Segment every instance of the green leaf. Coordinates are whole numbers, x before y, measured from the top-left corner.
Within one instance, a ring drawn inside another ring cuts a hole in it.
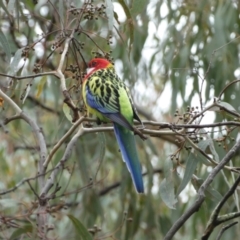
[[[69,218],[72,222],[75,227],[76,233],[76,235],[77,239],[82,240],[91,240],[93,239],[91,235],[86,228],[78,219],[73,216],[69,214],[68,216]]]
[[[19,228],[13,232],[10,238],[10,240],[15,240],[23,234],[30,232],[32,232],[33,228],[34,227],[30,224],[28,225],[26,225],[20,228]]]
[[[144,8],[145,9],[148,2],[149,1],[143,0],[133,0],[132,7],[130,10],[131,11],[131,15],[134,17],[135,17],[139,14],[143,12]]]
[[[22,100],[23,105],[25,101],[30,92],[31,88],[31,84],[28,84],[25,90],[23,99]]]
[[[172,209],[175,209],[175,205],[177,202],[174,192],[174,185],[173,181],[174,177],[173,178],[173,173],[172,168],[173,170],[173,165],[171,160],[167,161],[166,162],[164,168],[164,173],[166,177],[161,183],[159,187],[159,189],[160,195],[162,199],[167,206]]]
[[[59,16],[60,19],[59,20],[62,24],[64,21],[64,1],[63,0],[59,0],[58,2],[59,6],[58,5],[59,12],[58,10]]]
[[[168,231],[171,227],[172,225],[172,223],[169,217],[165,215],[159,215],[158,219],[160,228],[162,233],[165,235],[166,235]]]
[[[131,50],[132,48],[132,44],[134,40],[134,28],[133,21],[130,10],[126,4],[124,0],[119,0],[119,2],[123,8],[124,11],[127,17],[127,21],[129,29],[129,35],[130,39],[128,49],[129,50],[128,57],[130,57]]]
[[[211,152],[213,156],[216,161],[219,161],[219,157],[215,149],[213,140],[209,137],[206,138],[208,139],[203,140],[198,143],[198,147],[203,151],[206,152],[206,150],[209,146],[209,149]]]
[[[111,0],[106,0],[106,14],[108,18],[108,27],[109,31],[112,31],[113,27],[114,12],[113,8],[113,4]]]
[[[171,209],[175,209],[175,205],[177,202],[176,197],[175,199],[174,189],[173,180],[172,182],[169,178],[167,179],[165,178],[161,183],[159,188],[160,194],[161,197],[165,204]]]
[[[199,157],[198,159],[197,154],[191,153],[190,153],[187,160],[186,165],[186,167],[183,179],[179,187],[178,188],[176,195],[178,196],[190,181],[192,177],[192,176],[195,171],[197,167],[198,161],[199,163]]]
[[[2,48],[5,52],[7,57],[7,62],[10,63],[11,57],[11,52],[9,43],[6,37],[2,31],[0,29],[0,42],[2,46]]]
[[[226,102],[217,102],[217,104],[209,109],[209,111],[222,112],[226,113],[227,116],[234,117],[240,117],[240,115],[235,109],[232,105]]]
[[[65,103],[63,103],[63,111],[66,117],[69,121],[70,122],[72,123],[72,120],[73,118],[71,114],[71,110],[67,104]]]
[[[6,7],[2,0],[0,0],[0,6],[8,15],[9,17],[10,15],[7,8]]]
[[[12,14],[13,16],[13,14],[16,9],[15,5],[16,1],[17,0],[9,0],[7,7],[7,8],[11,15]]]
[[[45,84],[47,80],[47,76],[43,76],[38,85],[37,88],[36,98],[39,98],[44,88]]]
[[[220,193],[210,186],[207,187],[209,188],[207,188],[205,193],[207,198],[209,198],[213,201],[216,202],[214,201],[218,202],[221,201],[222,197],[222,195]],[[198,191],[201,185],[203,184],[204,180],[199,178],[194,177],[192,180],[192,183],[196,191]]]
[[[23,48],[19,49],[16,52],[10,65],[10,73],[11,75],[15,75],[16,73],[19,69],[20,68],[19,63],[22,58],[22,52]]]

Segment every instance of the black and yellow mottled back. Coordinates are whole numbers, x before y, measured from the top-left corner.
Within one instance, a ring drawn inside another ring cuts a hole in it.
[[[88,111],[93,114],[94,114],[102,121],[106,122],[110,120],[119,124],[133,131],[133,120],[134,118],[140,122],[141,121],[137,114],[128,90],[124,83],[121,80],[116,73],[113,67],[109,67],[107,68],[98,70],[93,72],[84,83],[83,90],[83,96],[88,106]]]

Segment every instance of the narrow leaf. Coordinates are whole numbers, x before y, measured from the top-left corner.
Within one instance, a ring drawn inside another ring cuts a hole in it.
[[[177,202],[177,201],[174,194],[174,187],[173,183],[169,178],[167,179],[165,178],[161,183],[159,188],[160,194],[161,197],[165,204],[171,209],[175,209],[175,205]]]
[[[9,0],[7,7],[7,8],[11,15],[12,14],[13,15],[16,8],[15,6],[16,0]]]
[[[26,99],[29,94],[31,87],[31,86],[32,85],[28,84],[25,90],[24,94],[25,94],[23,98],[22,102],[24,105],[24,103]]]
[[[20,235],[30,232],[32,232],[33,228],[32,225],[28,224],[30,225],[26,225],[20,228],[19,228],[13,232],[10,238],[10,240],[14,240],[21,236],[21,240],[23,236]]]
[[[218,154],[215,149],[213,140],[210,138],[209,139],[209,144],[210,150],[213,155],[215,160],[219,162],[220,161],[219,158]]]
[[[129,58],[130,56],[131,51],[132,47],[132,44],[134,40],[134,28],[133,21],[130,10],[126,4],[124,0],[119,0],[119,2],[123,8],[124,11],[127,17],[127,21],[129,29],[129,36],[130,38],[128,50],[129,50],[128,55]]]
[[[64,1],[63,0],[59,0],[58,2],[59,6],[58,8],[59,10],[58,12],[59,14],[60,19],[59,20],[62,24],[64,21]]]
[[[192,177],[192,176],[195,171],[196,170],[199,159],[198,158],[194,153],[190,153],[187,160],[186,165],[186,167],[183,179],[179,187],[178,188],[176,195],[178,196],[190,181]]]
[[[18,49],[15,54],[12,61],[11,60],[10,69],[10,73],[11,75],[15,75],[18,70],[19,70],[21,66],[19,66],[19,63],[22,58],[22,52],[23,48],[19,49]]]
[[[106,14],[108,18],[108,27],[109,31],[112,31],[113,27],[114,12],[113,8],[113,4],[111,0],[106,0]]]
[[[160,195],[162,199],[167,206],[172,209],[175,209],[175,205],[177,201],[175,197],[174,189],[173,176],[173,170],[172,172],[173,166],[172,161],[168,160],[170,161],[166,161],[164,165],[164,173],[166,177],[161,183],[159,187],[159,189]]]
[[[217,104],[209,109],[209,111],[222,112],[226,113],[227,116],[234,117],[240,117],[240,115],[232,105],[226,102],[217,102]]]
[[[71,215],[68,215],[69,218],[72,222],[75,227],[76,232],[77,236],[76,234],[77,239],[82,240],[91,240],[93,239],[91,235],[85,227],[78,219]]]
[[[211,199],[212,201],[217,202],[221,201],[222,197],[222,195],[220,193],[210,186],[208,186],[207,190],[206,188],[206,193],[205,193],[207,197]],[[196,191],[198,191],[201,185],[203,184],[204,180],[199,178],[194,177],[192,180],[192,183]]]
[[[221,107],[228,109],[230,111],[235,111],[236,113],[236,109],[230,104],[226,102],[220,102],[217,104]]]
[[[63,103],[63,111],[66,117],[69,121],[70,122],[72,123],[72,120],[73,118],[71,114],[71,111],[69,107],[66,103]]]
[[[6,37],[2,31],[0,29],[0,42],[2,46],[2,48],[5,52],[7,57],[7,62],[10,63],[11,56],[11,52],[9,43]]]
[[[209,137],[206,134],[207,139],[203,140],[198,143],[199,148],[203,151],[206,152],[206,150],[208,147],[211,152],[214,158],[214,160],[219,161],[219,157],[215,149],[213,140]]]
[[[132,7],[130,11],[131,11],[131,15],[134,17],[135,17],[139,14],[141,14],[146,7],[146,6],[148,2],[149,1],[143,0],[133,0]]]
[[[36,97],[39,98],[42,92],[44,87],[47,80],[47,76],[43,76],[39,83],[37,87],[37,90]]]
[[[2,0],[0,0],[0,7],[6,12],[9,17],[10,15],[7,8],[6,7]]]

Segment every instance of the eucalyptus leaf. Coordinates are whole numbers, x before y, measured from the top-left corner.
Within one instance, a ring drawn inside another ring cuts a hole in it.
[[[17,237],[21,237],[23,240],[22,236],[23,237],[22,235],[33,231],[33,226],[30,224],[26,225],[25,225],[15,230],[10,237],[10,240],[15,240],[19,238]]]
[[[16,5],[15,7],[16,3],[16,0],[9,0],[7,7],[7,8],[11,15],[12,14],[13,16],[15,9],[16,11]]]
[[[68,121],[72,123],[72,119],[73,119],[71,114],[71,110],[67,104],[65,103],[63,103],[63,111],[65,115],[68,120]]]
[[[71,221],[73,224],[74,225],[77,239],[82,240],[91,240],[93,239],[91,235],[84,225],[76,218],[72,215],[69,214],[68,216]]]
[[[9,43],[6,37],[2,31],[0,29],[0,42],[2,46],[2,48],[6,54],[8,64],[9,63],[10,63],[11,56],[11,52]]]
[[[16,51],[14,56],[11,62],[10,67],[9,73],[12,75],[15,75],[20,68],[22,66],[19,66],[19,62],[21,61],[22,57],[22,52],[23,48],[22,48],[20,49],[19,49]]]
[[[106,8],[107,6],[106,10],[106,14],[108,18],[108,27],[109,31],[112,31],[113,27],[114,13],[113,5],[112,0],[105,0],[106,2]]]
[[[195,171],[197,167],[198,161],[199,163],[199,159],[197,155],[198,154],[190,153],[187,160],[186,164],[185,173],[184,171],[184,176],[180,185],[178,188],[176,195],[178,196],[190,181],[192,177],[192,176]]]
[[[175,197],[174,190],[174,186],[172,180],[168,178],[169,179],[164,178],[164,179],[160,184],[159,189],[160,195],[165,204],[171,209],[176,209],[175,204],[177,203],[177,199]]]

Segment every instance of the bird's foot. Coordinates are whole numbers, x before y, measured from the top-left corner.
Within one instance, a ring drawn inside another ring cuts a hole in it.
[[[139,129],[134,127],[134,133],[135,135],[139,135],[139,136],[142,140],[146,140],[147,138]]]

